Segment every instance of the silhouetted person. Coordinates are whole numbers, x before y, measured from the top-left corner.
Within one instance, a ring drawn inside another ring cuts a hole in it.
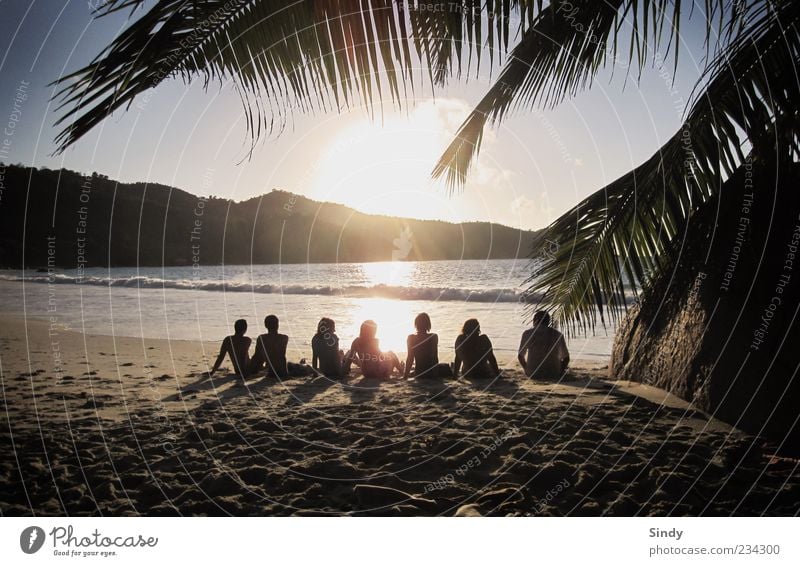
[[[487,336],[480,333],[480,326],[477,319],[467,319],[462,328],[462,332],[457,338],[455,344],[455,359],[453,372],[456,377],[463,365],[465,378],[496,378],[500,372],[493,350],[491,342]]]
[[[268,333],[257,336],[256,346],[253,358],[250,365],[250,373],[257,373],[266,363],[267,375],[273,375],[280,378],[284,378],[288,377],[288,368],[286,356],[288,341],[288,336],[278,333],[279,323],[278,317],[274,315],[269,315],[263,320]]]
[[[211,376],[218,370],[226,355],[230,357],[235,372],[239,377],[244,378],[249,364],[249,350],[251,343],[251,339],[244,335],[247,330],[247,322],[243,319],[235,320],[234,327],[235,334],[224,338],[222,342],[219,354],[208,376]]]
[[[409,377],[412,371],[415,377],[443,377],[449,374],[446,364],[439,364],[438,353],[438,335],[430,332],[432,325],[428,313],[420,313],[413,322],[417,333],[407,336],[407,358],[405,365],[404,377]]]
[[[570,360],[568,350],[562,333],[555,329],[550,327],[550,315],[545,311],[537,311],[533,318],[533,327],[523,332],[518,352],[518,359],[526,375],[535,379],[551,380],[561,377],[567,369]]]
[[[345,359],[344,374],[349,373],[350,362],[356,363],[361,369],[364,376],[368,378],[388,378],[395,368],[402,374],[404,370],[404,366],[394,352],[380,352],[379,341],[376,337],[377,331],[377,324],[371,320],[367,320],[360,326],[360,335],[353,342],[350,350]]]
[[[335,322],[329,318],[323,318],[319,321],[317,332],[312,339],[311,343],[312,347],[312,366],[314,370],[318,370],[324,375],[330,377],[340,377],[342,373],[343,353],[339,347],[339,339],[335,332]]]

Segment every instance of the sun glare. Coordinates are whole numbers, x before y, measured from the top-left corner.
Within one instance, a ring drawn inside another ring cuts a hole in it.
[[[409,286],[412,281],[412,276],[416,268],[416,262],[377,262],[373,263],[366,263],[361,265],[365,278],[370,286],[380,285],[391,286]]]
[[[341,324],[337,323],[337,332],[341,326],[340,336],[358,336],[361,323],[369,319],[375,321],[377,325],[381,349],[385,351],[406,352],[406,338],[413,330],[411,323],[416,314],[414,302],[388,299],[368,298],[355,300],[349,312],[350,317]]]
[[[411,332],[410,322],[416,314],[413,310],[411,302],[384,298],[354,299],[348,319],[342,322],[343,336],[357,336],[362,322],[368,319],[374,320],[378,325],[378,335],[383,349],[401,352],[406,350],[406,337]],[[413,282],[413,276],[416,270],[416,262],[378,262],[359,265],[362,275],[368,287],[380,286],[403,287],[410,286]]]
[[[455,200],[447,195],[442,184],[431,180],[430,175],[436,160],[469,110],[466,102],[447,99],[422,103],[406,115],[388,115],[382,120],[359,119],[356,123],[342,130],[316,163],[310,198],[338,202],[368,213],[407,217],[460,221]]]

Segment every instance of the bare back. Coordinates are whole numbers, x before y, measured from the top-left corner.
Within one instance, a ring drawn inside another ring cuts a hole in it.
[[[429,372],[438,365],[439,361],[438,356],[438,334],[428,333],[430,334],[413,334],[408,336],[407,341],[407,346],[409,354],[409,359],[413,362],[415,375],[421,375]]]
[[[487,335],[482,335],[472,338],[470,338],[462,334],[456,339],[455,348],[457,358],[463,366],[463,374],[465,377],[482,378],[488,378],[493,377],[495,373],[489,361],[494,359],[493,350],[491,342]]]
[[[288,336],[283,334],[273,333],[261,334],[257,339],[255,354],[253,359],[255,364],[260,368],[261,364],[266,364],[267,373],[281,377],[288,377],[288,366],[286,357],[286,353],[288,342]]]
[[[567,347],[562,334],[556,329],[546,326],[542,326],[528,329],[523,333],[518,353],[526,358],[525,370],[527,375],[536,379],[555,379],[561,376],[565,367],[565,363],[569,358]]]

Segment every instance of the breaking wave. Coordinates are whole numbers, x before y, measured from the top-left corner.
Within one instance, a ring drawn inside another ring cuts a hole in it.
[[[287,284],[255,283],[236,281],[177,279],[164,279],[144,276],[116,277],[79,276],[57,273],[51,275],[44,273],[29,275],[24,277],[17,275],[0,275],[0,280],[11,281],[23,281],[31,283],[76,284],[109,287],[117,287],[147,289],[166,289],[256,293],[267,294],[311,295],[338,296],[348,298],[382,298],[403,300],[450,301],[489,303],[501,302],[505,303],[521,301],[522,293],[513,289],[503,288],[473,289],[442,287],[415,287],[386,285],[382,284],[370,286],[310,286]]]

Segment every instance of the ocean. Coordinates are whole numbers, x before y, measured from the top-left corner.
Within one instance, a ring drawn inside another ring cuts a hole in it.
[[[520,300],[529,271],[527,260],[469,260],[457,261],[402,262],[114,268],[42,271],[0,270],[0,314],[48,320],[60,328],[95,334],[178,340],[216,341],[231,333],[234,320],[246,318],[250,337],[263,332],[263,318],[270,313],[280,318],[280,331],[290,336],[289,354],[292,361],[310,357],[310,342],[321,316],[333,317],[342,346],[349,346],[364,319],[376,321],[382,349],[404,353],[406,336],[413,331],[413,318],[422,311],[431,315],[433,331],[439,334],[441,360],[452,360],[452,346],[465,319],[478,318],[483,333],[489,336],[500,360],[512,361],[528,318]],[[601,361],[610,355],[614,328],[598,328],[594,335],[572,337],[568,342],[572,358]]]

